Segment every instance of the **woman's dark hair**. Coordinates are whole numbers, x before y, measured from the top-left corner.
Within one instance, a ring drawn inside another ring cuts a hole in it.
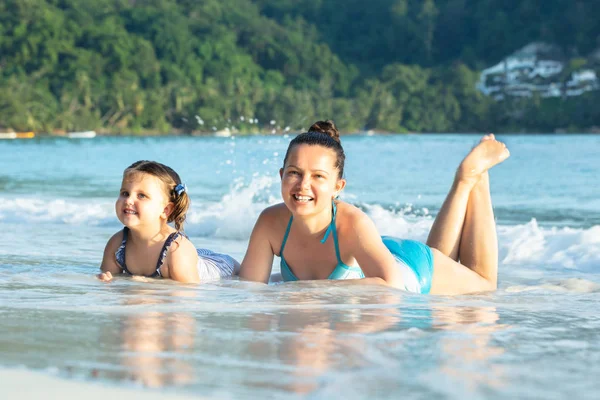
[[[123,176],[124,179],[139,173],[149,174],[159,179],[163,184],[167,197],[174,205],[173,211],[169,216],[167,222],[174,222],[175,228],[179,231],[183,231],[183,227],[187,211],[190,205],[190,198],[185,190],[179,194],[175,191],[175,187],[182,183],[178,174],[171,168],[163,164],[153,161],[142,160],[134,163],[125,170]]]
[[[345,154],[341,144],[339,131],[332,120],[325,121],[317,121],[310,127],[308,131],[297,136],[290,142],[284,160],[284,167],[290,152],[293,147],[301,144],[314,145],[320,146],[331,149],[336,153],[336,160],[335,167],[338,171],[338,178],[342,178],[343,176],[345,160]]]

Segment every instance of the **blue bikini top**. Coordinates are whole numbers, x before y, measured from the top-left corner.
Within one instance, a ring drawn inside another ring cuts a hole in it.
[[[172,232],[168,237],[164,244],[159,257],[156,268],[154,273],[147,277],[155,278],[162,277],[160,270],[163,264],[169,248],[173,241],[184,234],[180,232]],[[123,232],[123,238],[120,246],[115,254],[116,258],[117,264],[122,268],[123,272],[129,275],[133,275],[128,269],[125,262],[126,256],[125,258],[126,245],[128,237],[129,228],[124,227]]]
[[[360,268],[348,266],[342,262],[340,255],[335,221],[337,209],[334,201],[332,204],[333,213],[331,222],[321,242],[324,244],[327,240],[330,234],[333,232],[334,245],[338,264],[327,279],[337,280],[342,279],[355,279],[364,278],[364,274]],[[293,220],[293,216],[291,216],[284,236],[280,252],[281,261],[280,266],[282,277],[284,281],[297,281],[298,279],[291,270],[284,258],[283,253],[284,249],[291,227]]]

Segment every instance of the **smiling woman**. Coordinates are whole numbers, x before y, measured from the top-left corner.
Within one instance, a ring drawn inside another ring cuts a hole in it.
[[[336,198],[346,185],[343,173],[345,156],[336,127],[332,121],[319,121],[311,126],[308,132],[300,134],[290,142],[280,174],[283,203],[265,209],[256,222],[240,272],[241,278],[267,283],[271,272],[273,256],[281,257],[281,271],[284,281],[326,279],[345,279],[350,283],[382,284],[417,293],[456,294],[496,289],[497,284],[497,242],[489,188],[488,169],[506,159],[510,155],[504,144],[495,140],[493,135],[486,135],[461,163],[451,190],[435,221],[427,243],[380,236],[373,222],[357,208]]]

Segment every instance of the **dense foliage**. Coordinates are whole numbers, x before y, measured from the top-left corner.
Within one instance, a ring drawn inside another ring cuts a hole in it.
[[[567,58],[587,59],[600,42],[600,13],[594,0],[245,0],[0,0],[0,127],[39,131],[96,129],[111,132],[135,132],[208,131],[229,126],[245,131],[277,128],[305,129],[314,119],[332,118],[346,131],[373,129],[400,132],[515,130],[520,131],[588,130],[600,123],[599,92],[568,99],[510,99],[496,103],[474,89],[480,71],[533,40],[559,44]]]

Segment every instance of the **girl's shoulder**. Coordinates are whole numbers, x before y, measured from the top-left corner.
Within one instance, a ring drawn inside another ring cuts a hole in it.
[[[106,247],[107,250],[115,250],[112,252],[116,252],[121,245],[124,238],[124,230],[119,230],[119,231],[112,235],[110,239],[108,241]]]
[[[180,282],[193,283],[199,282],[198,269],[197,270],[198,258],[198,254],[195,246],[183,233],[179,232],[172,236],[171,243],[165,243],[168,247],[166,257],[167,274],[166,277]],[[160,271],[164,273],[166,271]]]
[[[186,235],[182,232],[173,231],[172,234],[173,238],[170,244],[168,244],[168,248],[169,254],[180,249],[185,252],[196,252],[196,247]]]

